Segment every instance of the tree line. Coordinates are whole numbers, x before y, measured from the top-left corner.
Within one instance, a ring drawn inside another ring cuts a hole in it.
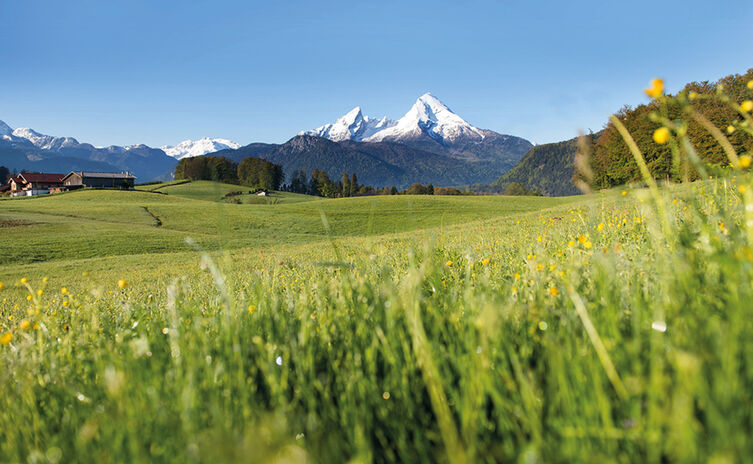
[[[294,172],[288,183],[283,183],[285,178],[282,166],[261,158],[247,157],[237,163],[225,157],[202,156],[181,159],[175,169],[175,180],[207,180],[247,186],[257,189],[270,190],[278,190],[330,198],[376,195],[462,195],[461,191],[452,187],[435,187],[431,184],[427,185],[416,183],[400,191],[396,186],[377,188],[359,183],[356,173],[349,174],[343,173],[340,180],[334,181],[324,170],[314,169],[309,176],[304,169]]]
[[[175,169],[175,180],[209,180],[231,184],[245,185],[255,189],[272,190],[279,190],[284,179],[282,166],[260,158],[250,157],[244,158],[239,164],[225,157],[204,156],[181,159]]]

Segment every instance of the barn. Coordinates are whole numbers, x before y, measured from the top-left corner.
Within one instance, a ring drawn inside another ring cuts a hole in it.
[[[110,172],[87,172],[83,171],[75,172],[70,173],[63,178],[63,185],[69,189],[78,187],[99,188],[133,189],[136,176],[128,172],[120,172],[116,173]]]

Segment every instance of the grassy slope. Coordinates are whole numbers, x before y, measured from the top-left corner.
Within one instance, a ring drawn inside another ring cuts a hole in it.
[[[482,197],[432,197],[424,196],[366,197],[331,200],[301,201],[312,197],[291,195],[281,197],[287,201],[279,204],[247,205],[228,204],[194,199],[189,197],[206,198],[211,185],[191,183],[170,188],[182,190],[185,196],[175,193],[164,195],[143,192],[101,191],[84,191],[20,201],[10,200],[2,202],[0,218],[30,221],[32,224],[3,228],[4,246],[0,261],[5,266],[4,275],[9,272],[9,265],[39,261],[80,259],[106,255],[145,254],[184,251],[191,249],[185,242],[185,237],[192,237],[204,249],[257,247],[324,240],[327,236],[321,217],[322,213],[328,218],[332,235],[338,237],[409,231],[535,210],[573,199]]]
[[[640,190],[625,197],[609,193],[562,200],[514,198],[435,199],[402,197],[382,203],[369,230],[370,199],[334,200],[292,205],[276,219],[318,217],[317,203],[330,213],[339,237],[331,244],[313,231],[308,242],[237,248],[213,254],[217,269],[198,253],[169,253],[26,265],[6,270],[8,278],[30,277],[29,289],[8,280],[0,310],[0,333],[11,331],[12,344],[0,347],[0,456],[21,463],[36,455],[60,456],[66,461],[270,462],[274,460],[329,462],[364,460],[412,462],[743,462],[752,454],[750,401],[753,388],[753,320],[750,316],[753,273],[742,198],[729,180],[662,191],[670,229],[664,232],[648,196]],[[179,226],[191,225],[167,204],[153,204],[166,212]],[[114,286],[119,277],[131,282],[123,291]],[[196,200],[184,199],[175,208],[196,206]],[[39,328],[19,328],[25,318]],[[244,215],[258,207],[237,205]],[[366,234],[398,228],[403,233]],[[444,227],[438,227],[442,210],[447,212]]]

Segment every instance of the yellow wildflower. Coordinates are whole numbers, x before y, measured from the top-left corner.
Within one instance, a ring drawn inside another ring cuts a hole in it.
[[[731,125],[728,125],[726,129],[726,131],[729,135],[730,134],[734,133],[735,129],[735,127]]]
[[[126,280],[122,279],[118,281],[117,284],[119,288],[123,289],[127,287],[128,283]]]
[[[697,98],[698,97],[698,93],[694,91],[690,91],[688,97],[689,95],[689,99],[693,100]]]
[[[49,277],[45,277],[41,280],[45,283],[49,281]]]
[[[488,258],[486,258],[481,261],[482,266],[483,265],[488,265],[490,261],[490,259]]]
[[[746,192],[747,188],[744,186],[740,186],[739,188],[739,192],[743,194]]]
[[[743,155],[739,157],[740,161],[740,166],[744,168],[747,168],[751,166],[753,159],[750,155]]]
[[[451,267],[453,263],[451,260],[449,260],[444,264],[448,267]]]
[[[64,288],[61,288],[61,294],[65,295],[68,294],[68,289],[66,287],[62,287]]]
[[[40,289],[37,291],[37,295],[40,296],[42,296],[44,292],[42,292],[44,291]]]
[[[604,222],[602,222],[598,224],[596,228],[598,232],[603,230],[605,226]]]
[[[542,242],[543,241],[543,237],[539,235],[537,238],[538,243],[539,242]]]
[[[4,286],[4,285],[1,281],[0,283],[0,290],[3,290]]]
[[[647,95],[652,98],[657,98],[663,93],[664,89],[664,80],[656,78],[652,79],[650,87],[644,90]]]
[[[9,332],[0,337],[0,344],[5,345],[7,345],[12,341],[13,335],[11,332]]]
[[[551,296],[556,297],[558,294],[559,293],[557,288],[553,287],[550,287],[548,291]]]
[[[746,85],[748,89],[753,89],[753,80],[749,80],[751,81],[748,81]]]
[[[20,329],[25,331],[29,329],[31,326],[31,322],[25,319],[19,322],[19,327]]]
[[[622,196],[626,196],[627,194],[627,192],[626,191],[622,191],[621,194]]]
[[[591,249],[592,247],[592,243],[590,241],[586,241],[584,244],[584,247],[587,249]]]
[[[28,283],[28,278],[25,277],[20,280],[21,284],[25,284]]]
[[[248,308],[248,310],[249,314],[253,314],[255,312],[256,308],[256,306],[254,304],[250,304]]]
[[[670,136],[670,132],[668,128],[664,127],[660,127],[654,131],[653,135],[653,139],[656,143],[661,145],[666,144],[669,140]]]
[[[570,240],[568,243],[568,247],[573,247],[575,246],[575,242],[574,240]]]
[[[740,105],[740,110],[743,112],[747,113],[753,111],[753,101],[749,100],[744,100]]]
[[[586,237],[584,235],[580,235],[579,237],[578,235],[578,242],[582,244],[586,242]]]

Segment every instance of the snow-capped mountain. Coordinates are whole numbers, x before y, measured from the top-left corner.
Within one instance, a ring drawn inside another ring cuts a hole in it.
[[[75,147],[81,144],[74,138],[68,137],[57,137],[38,133],[32,129],[28,128],[18,128],[12,131],[13,136],[25,139],[29,141],[38,148],[49,150],[53,150],[66,147]]]
[[[360,107],[356,107],[336,120],[335,123],[325,125],[312,130],[302,131],[298,135],[309,135],[327,138],[334,141],[352,140],[361,141],[383,130],[394,126],[396,122],[385,117],[379,119],[371,118],[363,115]]]
[[[380,131],[364,139],[364,141],[399,141],[403,139],[420,137],[423,133],[442,143],[450,143],[459,138],[466,138],[472,140],[481,140],[485,137],[481,130],[475,127],[456,114],[438,99],[428,92],[418,98],[409,111],[393,126]]]
[[[200,156],[226,149],[236,149],[240,147],[240,144],[234,142],[226,139],[216,138],[209,138],[205,137],[195,141],[189,140],[184,141],[175,146],[163,146],[161,148],[166,154],[179,160],[188,157]]]
[[[160,150],[143,145],[96,147],[88,143],[81,143],[71,137],[58,137],[43,134],[29,128],[13,129],[0,120],[0,163],[11,169],[26,169],[44,172],[63,172],[72,170],[117,171],[125,170],[134,173],[139,181],[148,181],[159,177],[167,178],[172,171],[177,161]]]
[[[298,135],[310,135],[322,137],[335,141],[349,140],[363,142],[397,142],[419,149],[460,159],[477,162],[485,162],[493,169],[501,173],[512,167],[533,145],[525,139],[475,127],[457,114],[433,95],[426,93],[418,98],[406,114],[397,121],[386,119],[376,120],[362,114],[360,107],[355,108],[332,124],[325,125],[313,130],[302,132]]]

